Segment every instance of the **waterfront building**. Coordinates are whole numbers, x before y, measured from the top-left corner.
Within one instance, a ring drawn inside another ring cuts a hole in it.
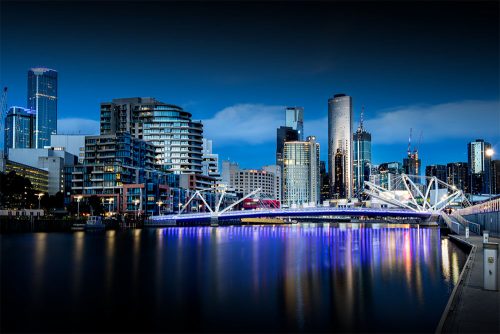
[[[304,131],[303,129],[304,109],[303,107],[287,107],[285,110],[285,126],[293,129],[293,130],[297,131],[298,137],[296,140],[303,141]]]
[[[468,166],[471,194],[488,194],[490,190],[491,157],[486,154],[486,150],[491,149],[491,144],[481,139],[468,143]]]
[[[9,159],[29,166],[45,170],[48,172],[48,186],[47,191],[49,195],[54,195],[58,192],[61,192],[66,195],[71,190],[71,179],[72,169],[77,163],[77,157],[60,148],[47,147],[42,149],[33,149],[27,148],[9,149]]]
[[[371,134],[364,129],[363,124],[363,115],[364,111],[361,111],[360,124],[357,130],[353,135],[353,148],[354,156],[353,160],[354,176],[354,193],[359,196],[363,192],[364,186],[364,181],[369,181],[371,158]]]
[[[33,133],[33,148],[43,148],[51,145],[50,136],[57,133],[57,118],[58,82],[58,76],[57,71],[46,68],[33,68],[28,71],[28,92],[27,107],[31,110],[35,110],[36,115]]]
[[[320,161],[319,163],[320,147],[315,137],[311,136],[305,141],[301,141],[285,142],[284,149],[284,168],[283,175],[285,180],[283,185],[285,185],[283,203],[288,206],[317,205],[320,199]]]
[[[51,146],[56,148],[60,148],[71,154],[72,154],[78,157],[78,163],[83,163],[85,156],[85,135],[79,135],[69,134],[71,135],[63,134],[57,134],[55,135],[51,135]]]
[[[328,143],[329,147],[328,156],[330,183],[330,188],[333,192],[333,197],[346,198],[352,198],[353,178],[352,173],[353,169],[352,138],[352,98],[344,94],[337,94],[328,100]],[[342,179],[337,178],[340,172],[342,175]]]
[[[0,159],[0,172],[8,173],[13,172],[28,179],[31,183],[32,187],[35,192],[42,193],[48,193],[48,186],[49,172],[46,170],[34,167],[7,159],[3,152],[1,152]]]
[[[446,183],[456,187],[456,188],[461,190],[467,194],[470,190],[469,180],[468,173],[468,162],[456,162],[454,163],[448,163],[446,167],[447,169],[447,176]]]
[[[239,195],[244,196],[260,187],[262,189],[257,195],[258,197],[281,201],[281,172],[279,166],[276,165],[266,166],[261,169],[240,169],[235,167],[238,165],[232,165],[233,168],[230,172],[230,178],[229,187],[235,191]]]
[[[116,133],[111,135],[85,136],[85,157],[83,165],[76,165],[73,172],[72,189],[72,197],[79,196],[88,197],[95,195],[110,201],[113,210],[122,206],[121,195],[124,184],[144,184],[150,182],[158,184],[167,184],[165,173],[157,170],[155,163],[155,148],[153,144],[133,137],[127,133]]]
[[[221,176],[219,170],[219,158],[218,154],[214,154],[212,150],[212,140],[203,139],[202,160],[203,158],[202,165],[203,175],[209,176],[214,178],[220,180]]]
[[[110,102],[101,103],[101,135],[114,134],[120,132],[128,132],[135,138],[151,142],[154,146],[156,164],[163,170],[177,174],[202,174],[202,141],[203,126],[201,121],[192,121],[190,113],[177,106],[161,102],[149,97],[143,98],[132,98],[114,99]]]
[[[437,179],[446,183],[447,181],[447,166],[445,165],[427,165],[425,171],[425,176],[428,177],[436,177]],[[427,180],[427,185],[429,184],[430,180]]]
[[[20,107],[12,106],[5,117],[4,138],[4,151],[7,155],[10,148],[33,148],[33,136],[35,117],[35,112],[36,111]]]

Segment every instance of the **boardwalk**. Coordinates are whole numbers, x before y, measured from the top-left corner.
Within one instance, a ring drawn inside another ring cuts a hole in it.
[[[442,321],[442,332],[447,333],[500,333],[500,291],[488,291],[483,289],[483,236],[472,236],[468,239],[461,235],[450,237],[458,239],[457,242],[465,241],[476,247],[471,251],[470,258],[465,265],[463,274],[454,294],[448,309],[444,313]],[[500,239],[496,238],[490,238],[488,242],[500,243]],[[440,333],[440,328],[436,331]]]

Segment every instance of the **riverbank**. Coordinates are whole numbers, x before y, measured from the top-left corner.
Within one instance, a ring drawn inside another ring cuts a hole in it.
[[[449,235],[450,239],[457,243],[469,248],[470,250],[469,256],[460,276],[458,284],[454,288],[436,331],[436,333],[498,333],[500,330],[500,291],[491,291],[483,289],[483,259],[484,253],[482,236],[471,236],[467,239],[463,236]],[[500,238],[490,238],[489,242],[500,243]],[[497,260],[497,273],[500,268]],[[497,278],[500,284],[500,276]]]

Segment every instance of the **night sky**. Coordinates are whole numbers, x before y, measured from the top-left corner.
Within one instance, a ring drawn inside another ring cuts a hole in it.
[[[467,160],[467,142],[480,137],[492,143],[498,159],[500,151],[499,6],[498,2],[268,2],[104,2],[7,2],[1,1],[0,85],[9,87],[8,105],[26,106],[27,69],[40,65],[59,71],[59,133],[98,133],[99,103],[122,97],[150,96],[164,102],[180,105],[205,123],[205,137],[214,141],[214,151],[223,159],[235,160],[245,167],[257,168],[275,161],[276,127],[284,123],[284,106],[303,106],[305,110],[305,135],[317,135],[321,145],[321,159],[327,159],[327,101],[333,94],[344,93],[353,96],[356,129],[361,105],[365,105],[365,128],[372,133],[373,162],[402,161],[407,149],[409,130],[413,128],[415,146],[423,132],[419,150],[424,165]]]

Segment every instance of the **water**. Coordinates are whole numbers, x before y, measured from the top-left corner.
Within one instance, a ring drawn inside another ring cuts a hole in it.
[[[466,259],[466,254],[441,234],[438,229],[339,224],[334,226],[327,224],[311,225],[301,224],[291,226],[193,227],[96,232],[9,234],[1,235],[1,331],[58,332],[110,332],[229,331],[234,332],[323,331],[433,332]]]

